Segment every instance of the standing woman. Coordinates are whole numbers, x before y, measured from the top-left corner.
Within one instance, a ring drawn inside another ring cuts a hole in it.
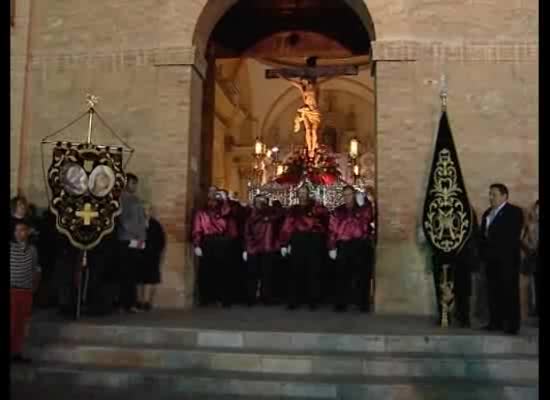
[[[529,283],[534,276],[537,313],[540,312],[539,291],[539,287],[538,283],[540,278],[538,261],[539,229],[539,201],[537,200],[531,208],[528,215],[527,222],[523,229],[521,242],[522,250],[522,262],[520,272],[520,285],[521,307],[521,314],[522,320],[527,319],[529,307]]]
[[[145,204],[144,209],[147,227],[146,246],[144,250],[143,262],[140,267],[140,284],[138,287],[138,307],[143,310],[150,311],[153,303],[157,285],[161,282],[161,277],[160,268],[162,256],[165,248],[166,242],[165,233],[161,225],[152,215],[152,206],[149,204]]]

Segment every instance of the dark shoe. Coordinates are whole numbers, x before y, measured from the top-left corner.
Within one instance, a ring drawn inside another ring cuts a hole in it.
[[[130,307],[132,308],[125,308],[124,311],[125,312],[128,314],[136,314],[140,311],[134,307]]]
[[[226,308],[231,308],[232,304],[228,302],[223,302],[222,305],[222,307],[228,309]]]
[[[32,361],[30,358],[24,357],[20,354],[16,354],[11,357],[11,359],[12,363],[23,364],[28,364],[32,362]]]
[[[370,311],[370,307],[368,306],[361,306],[360,308],[360,312],[365,313],[369,313]]]
[[[334,307],[334,311],[337,312],[343,312],[347,311],[347,306],[345,305],[335,305]]]
[[[489,331],[496,331],[500,330],[499,327],[498,327],[494,325],[490,324],[481,328],[482,330]]]
[[[144,305],[143,303],[143,307],[142,309],[147,312],[151,311],[152,310],[152,306],[151,303],[145,303]]]
[[[456,321],[456,325],[461,328],[470,328],[470,321],[467,319],[457,319]]]
[[[247,305],[248,307],[252,307],[255,306],[256,302],[254,301],[249,300],[251,301],[247,301]]]
[[[288,310],[295,310],[299,307],[295,304],[288,304],[287,307]]]
[[[310,304],[309,306],[309,310],[312,311],[316,311],[318,309],[318,305],[316,304]]]
[[[519,329],[508,329],[504,330],[504,334],[505,333],[509,335],[518,335],[519,333]]]

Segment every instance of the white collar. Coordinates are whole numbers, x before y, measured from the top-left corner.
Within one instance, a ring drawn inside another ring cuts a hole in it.
[[[505,201],[505,202],[501,204],[498,208],[493,211],[493,216],[496,216],[507,203],[507,201]]]

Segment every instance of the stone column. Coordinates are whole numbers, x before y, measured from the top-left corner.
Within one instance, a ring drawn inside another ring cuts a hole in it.
[[[148,150],[152,157],[153,169],[151,180],[152,202],[158,206],[160,221],[166,229],[168,242],[163,268],[163,281],[158,291],[157,302],[160,307],[175,308],[187,307],[192,305],[194,283],[195,279],[194,257],[190,243],[190,234],[192,213],[200,194],[199,185],[202,172],[200,159],[201,149],[201,125],[203,82],[205,67],[203,59],[192,49],[183,49],[177,52],[172,49],[169,53],[159,50],[155,61],[158,82],[157,117],[157,137],[152,140]]]
[[[377,248],[375,309],[377,313],[428,315],[435,313],[435,301],[432,276],[428,271],[426,254],[418,243],[416,235],[424,193],[423,178],[425,174],[425,159],[432,142],[431,112],[422,107],[415,98],[417,91],[415,61],[406,59],[392,60],[381,57],[376,61],[377,137],[377,153],[376,182],[378,217],[378,239]]]
[[[209,43],[207,48],[206,61],[207,62],[206,75],[203,84],[202,114],[201,137],[201,165],[200,184],[201,190],[206,191],[211,184],[212,180],[214,131],[216,78],[215,51],[213,43]]]

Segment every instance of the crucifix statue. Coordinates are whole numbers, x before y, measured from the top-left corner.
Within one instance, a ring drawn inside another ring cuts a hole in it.
[[[294,131],[298,132],[303,124],[305,131],[305,138],[307,154],[310,158],[314,158],[316,150],[319,144],[319,133],[322,122],[322,114],[319,107],[319,85],[323,82],[318,78],[328,78],[341,75],[358,75],[358,66],[317,66],[317,57],[309,57],[306,62],[307,66],[300,68],[286,68],[266,70],[266,79],[283,78],[300,90],[304,104],[298,109],[294,122]]]

